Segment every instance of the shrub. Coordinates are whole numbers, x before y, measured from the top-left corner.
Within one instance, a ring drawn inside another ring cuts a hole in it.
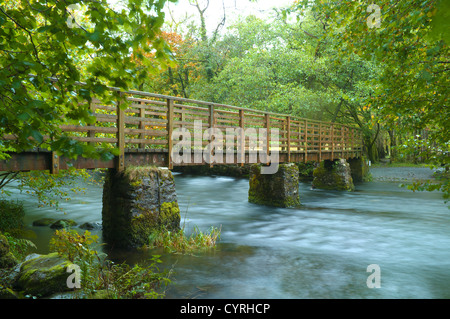
[[[137,265],[131,266],[125,263],[120,264],[116,264],[106,259],[106,255],[100,253],[91,247],[97,242],[97,236],[93,236],[88,230],[84,234],[80,234],[73,230],[62,229],[55,232],[55,237],[50,240],[50,248],[79,266],[81,271],[81,290],[76,292],[78,297],[85,298],[120,299],[152,299],[161,298],[165,295],[163,287],[167,286],[171,282],[167,272],[160,273],[157,264],[161,262],[158,256],[153,256],[149,265],[145,266]]]
[[[24,224],[23,220],[25,215],[25,212],[22,203],[4,200],[0,200],[0,231],[7,232],[13,235],[17,235],[21,233],[24,228]]]
[[[220,238],[221,228],[211,227],[208,231],[204,233],[195,225],[194,230],[190,236],[187,236],[183,228],[177,231],[169,231],[163,228],[153,232],[149,238],[149,248],[154,248],[159,247],[167,249],[171,252],[182,253],[191,253],[195,251],[215,247],[217,242]]]

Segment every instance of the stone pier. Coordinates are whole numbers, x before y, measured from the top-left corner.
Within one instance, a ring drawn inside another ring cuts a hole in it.
[[[152,231],[159,228],[170,230],[178,230],[180,226],[180,211],[178,205],[174,180],[171,171],[165,168],[149,167],[127,167],[122,173],[114,169],[108,169],[103,190],[103,208],[102,212],[104,241],[110,246],[116,248],[138,248],[148,243],[148,238]]]
[[[344,159],[340,159],[335,161],[327,160],[320,162],[318,166],[314,169],[313,174],[314,180],[313,178],[312,187],[317,189],[338,190],[353,191],[354,187],[353,178],[352,179],[350,164]]]
[[[366,157],[362,156],[362,157],[348,159],[347,162],[349,163],[353,180],[353,181],[358,183],[361,182],[369,181],[371,178],[369,167]]]
[[[299,192],[299,171],[297,165],[292,163],[288,164],[280,164],[278,170],[275,174],[261,174],[261,165],[255,164],[251,166],[249,174],[249,184],[250,184],[248,200],[252,203],[270,206],[283,207],[294,207],[300,205]]]

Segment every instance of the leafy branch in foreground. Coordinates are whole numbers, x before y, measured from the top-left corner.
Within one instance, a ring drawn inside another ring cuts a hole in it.
[[[51,250],[68,259],[79,266],[81,271],[81,288],[75,294],[80,298],[121,299],[155,299],[164,297],[165,293],[165,287],[172,281],[169,279],[170,271],[159,272],[157,264],[161,263],[160,256],[155,255],[151,259],[149,265],[129,265],[125,263],[120,264],[116,264],[106,259],[106,255],[97,251],[93,247],[97,242],[98,236],[92,234],[86,230],[84,234],[80,234],[74,230],[68,230],[64,229],[55,231],[55,236],[51,239],[50,244]]]
[[[96,171],[92,172],[82,169],[73,169],[62,170],[57,174],[52,174],[47,171],[13,172],[6,172],[0,175],[0,193],[5,199],[13,195],[13,193],[10,187],[4,187],[9,184],[20,191],[35,197],[38,201],[39,207],[47,206],[52,207],[60,211],[64,211],[60,204],[69,201],[72,195],[81,194],[85,193],[86,189],[83,185],[101,185],[102,181],[102,176],[97,176]]]
[[[8,157],[6,152],[27,150],[36,147],[47,148],[69,158],[83,156],[95,158],[112,156],[108,150],[99,150],[70,138],[59,128],[63,124],[87,125],[95,121],[88,104],[94,96],[106,102],[114,94],[105,86],[112,86],[125,90],[135,87],[137,79],[142,79],[148,73],[160,67],[165,69],[171,60],[171,53],[166,43],[157,37],[164,22],[165,15],[163,9],[166,0],[123,0],[119,9],[112,7],[107,0],[49,0],[45,1],[29,0],[3,0],[0,6],[0,135],[9,137],[0,143],[0,158]],[[155,52],[153,61],[144,60],[145,65],[137,65],[132,56],[151,52]],[[83,12],[83,18],[79,20],[73,10],[77,5]],[[86,82],[85,86],[79,86],[78,82]]]

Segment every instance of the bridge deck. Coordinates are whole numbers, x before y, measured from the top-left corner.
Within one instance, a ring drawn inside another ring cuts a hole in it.
[[[264,153],[279,152],[279,162],[296,162],[317,161],[328,159],[360,157],[363,148],[362,133],[358,128],[340,124],[313,120],[287,115],[220,104],[136,91],[121,92],[117,89],[109,88],[118,93],[115,101],[103,103],[95,98],[88,106],[97,120],[94,124],[83,126],[68,122],[61,127],[64,134],[78,141],[96,146],[118,148],[119,155],[115,160],[105,161],[82,158],[71,160],[60,157],[55,153],[40,148],[26,152],[11,154],[11,159],[0,161],[0,171],[50,170],[55,173],[70,166],[78,168],[117,168],[121,170],[127,165],[153,165],[170,167],[181,165],[202,165],[207,164],[204,159],[200,160],[194,158],[194,151],[191,152],[189,161],[179,162],[173,160],[173,149],[179,142],[181,128],[190,133],[185,135],[185,143],[204,149],[211,141],[208,134],[196,135],[195,129],[200,127],[202,131],[213,128],[222,132],[223,136],[215,134],[213,141],[223,146],[218,148],[233,155],[223,164],[242,163],[245,157],[245,163],[249,163],[252,149]],[[256,139],[254,144],[249,144],[254,135],[258,133],[260,128],[269,132],[267,140]],[[233,134],[240,129],[247,134],[247,141],[244,135],[226,135],[227,129]],[[279,133],[275,138],[269,134],[276,128]],[[10,135],[2,137],[6,139],[16,139]],[[239,147],[245,143],[245,148]]]

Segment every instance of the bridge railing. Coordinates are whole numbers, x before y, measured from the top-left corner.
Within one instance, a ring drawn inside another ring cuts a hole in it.
[[[239,128],[245,130],[249,128],[270,130],[276,128],[279,132],[278,143],[271,139],[269,134],[265,145],[259,141],[251,147],[271,152],[276,150],[285,155],[284,161],[315,160],[330,159],[342,157],[354,157],[361,154],[363,146],[361,129],[355,127],[334,123],[313,120],[287,115],[221,104],[137,91],[129,91],[123,92],[115,88],[109,88],[117,94],[117,98],[109,103],[104,103],[94,98],[89,105],[96,122],[85,126],[68,124],[61,127],[62,131],[73,139],[96,146],[119,148],[118,168],[122,170],[125,164],[124,157],[126,152],[168,152],[167,164],[171,168],[173,164],[170,156],[175,141],[171,138],[174,130],[184,128],[191,131],[200,124],[203,131],[209,128],[216,128],[224,132],[228,129]],[[208,136],[191,134],[192,145],[207,145],[210,141]],[[222,143],[237,152],[240,141],[236,138],[232,142],[226,139],[224,133]],[[248,151],[248,144],[247,148],[241,151]]]

